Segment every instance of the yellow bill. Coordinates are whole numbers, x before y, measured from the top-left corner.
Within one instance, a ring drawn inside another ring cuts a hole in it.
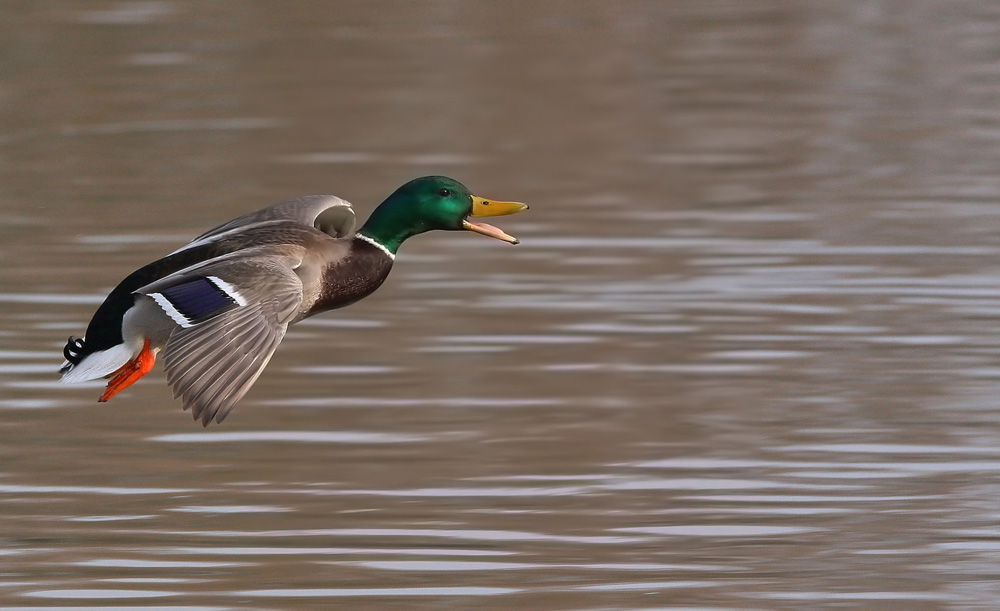
[[[507,202],[492,200],[487,200],[477,196],[472,196],[473,204],[471,217],[479,217],[509,215],[527,209],[528,205],[517,202]],[[496,227],[485,223],[471,221],[467,219],[462,222],[464,229],[504,241],[513,244],[519,244],[518,240]]]

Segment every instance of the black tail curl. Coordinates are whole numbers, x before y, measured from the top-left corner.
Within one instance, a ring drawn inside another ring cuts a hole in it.
[[[72,336],[70,336],[65,347],[64,346],[63,354],[66,360],[74,366],[78,365],[88,353],[85,349],[85,341],[83,338],[77,339]]]

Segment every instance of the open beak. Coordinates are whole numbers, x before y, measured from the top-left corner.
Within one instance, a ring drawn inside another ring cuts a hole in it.
[[[527,209],[528,205],[517,202],[507,202],[492,200],[488,200],[472,195],[473,205],[470,217],[479,217],[509,215]],[[462,228],[513,244],[519,244],[518,240],[504,232],[500,229],[489,224],[471,221],[467,219],[462,222]]]

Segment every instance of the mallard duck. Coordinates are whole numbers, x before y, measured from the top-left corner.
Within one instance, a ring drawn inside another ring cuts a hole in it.
[[[352,304],[377,290],[389,274],[399,246],[409,237],[432,230],[469,230],[516,245],[519,241],[495,227],[468,218],[511,214],[527,208],[526,204],[482,199],[457,181],[443,176],[427,176],[407,182],[380,204],[356,233],[352,204],[332,195],[316,195],[283,202],[240,217],[200,235],[184,247],[131,273],[108,295],[91,320],[83,338],[70,337],[63,351],[62,382],[72,383],[110,377],[100,402],[105,402],[152,370],[158,353],[163,352],[168,385],[205,427],[213,420],[221,423],[260,375],[290,325],[313,315]]]

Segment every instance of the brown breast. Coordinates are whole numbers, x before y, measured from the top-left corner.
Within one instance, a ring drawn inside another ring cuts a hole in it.
[[[390,272],[393,261],[385,252],[363,240],[355,238],[347,255],[338,261],[327,265],[323,271],[322,286],[319,297],[310,309],[308,315],[343,307],[364,298],[379,288]]]

